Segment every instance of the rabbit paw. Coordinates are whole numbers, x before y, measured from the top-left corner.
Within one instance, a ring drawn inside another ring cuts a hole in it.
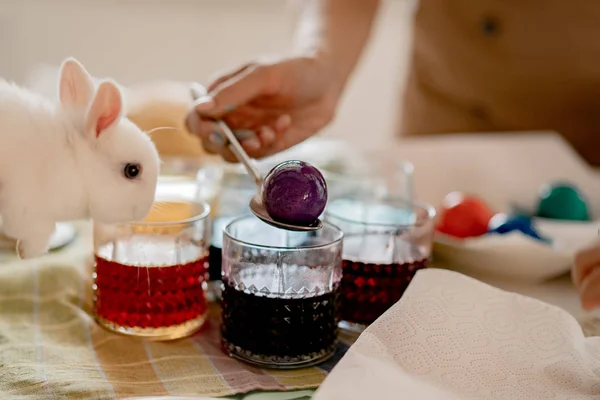
[[[18,255],[21,259],[27,259],[41,256],[48,251],[51,238],[55,229],[55,223],[33,215],[27,215],[26,217],[16,212],[11,212],[3,216],[3,229],[5,234],[17,240],[16,250]]]
[[[33,239],[21,240],[17,241],[16,250],[18,255],[20,259],[26,259],[35,258],[44,255],[48,251],[49,245],[49,238],[37,238]]]

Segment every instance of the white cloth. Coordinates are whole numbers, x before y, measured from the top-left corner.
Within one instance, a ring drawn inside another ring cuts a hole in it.
[[[571,315],[559,308],[522,295],[506,292],[455,272],[436,269],[419,271],[401,300],[366,330],[325,380],[315,395],[315,400],[343,399],[348,400],[360,399],[477,400],[491,399],[522,400],[581,400],[600,399],[600,337],[584,337],[580,326]]]

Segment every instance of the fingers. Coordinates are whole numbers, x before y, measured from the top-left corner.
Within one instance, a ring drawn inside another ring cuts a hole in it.
[[[578,288],[589,273],[596,267],[600,267],[600,241],[597,240],[579,251],[575,256],[572,274],[573,282]]]
[[[572,271],[572,279],[579,292],[582,307],[587,310],[591,310],[600,306],[600,241],[597,240],[579,251],[575,256],[574,265]]]
[[[251,155],[255,158],[261,158],[269,156],[287,149],[305,140],[313,135],[332,120],[332,114],[324,111],[327,108],[318,103],[313,106],[296,111],[288,116],[282,115],[274,125],[277,136],[270,146],[261,147],[261,149],[256,151]]]
[[[196,112],[204,117],[220,118],[241,106],[249,103],[256,98],[273,92],[274,80],[269,74],[269,70],[262,66],[249,66],[237,74],[215,86],[208,96],[205,96],[197,100],[194,107]]]
[[[223,117],[223,119],[234,132],[234,133],[244,146],[248,141],[247,145],[250,151],[256,151],[259,147],[270,146],[276,138],[277,134],[283,133],[291,124],[291,119],[289,115],[274,111],[270,111],[257,109],[247,106],[243,106],[233,112]],[[204,143],[215,130],[219,130],[215,126],[214,120],[200,117],[193,109],[186,117],[186,126],[189,132],[199,137]],[[206,150],[210,150],[214,151],[214,146]]]
[[[292,126],[292,118],[287,114],[282,115],[270,124],[261,127],[258,132],[258,136],[260,143],[260,147],[255,148],[248,152],[249,156],[256,158],[263,158],[276,153],[282,149],[280,145],[286,136],[293,135]]]
[[[272,146],[276,139],[278,133],[272,127],[268,126],[264,126],[259,130],[258,137],[260,142],[260,146],[254,150],[255,152],[262,148],[268,148]],[[280,134],[284,134],[284,131],[281,131]]]
[[[263,157],[267,154],[273,153],[269,150],[287,131],[291,124],[291,119],[289,115],[285,114],[276,118],[271,116],[267,117],[261,121],[263,124],[246,128],[244,124],[235,126],[230,124],[234,134],[250,157],[257,158]],[[234,162],[238,161],[228,147],[227,142],[218,125],[215,121],[202,119],[194,111],[187,115],[186,123],[188,130],[198,136],[207,152],[214,154],[221,154],[226,161]]]
[[[277,136],[276,131],[282,124],[277,122],[282,113],[255,108],[248,105],[254,99],[272,91],[272,80],[269,76],[268,70],[261,66],[247,64],[219,78],[209,86],[209,95],[197,99],[195,104],[186,117],[186,125],[189,131],[198,136],[202,141],[203,145],[208,152],[222,154],[227,160],[229,153],[225,141],[213,121],[217,119],[223,119],[230,127],[244,148],[250,155],[264,147],[270,146]]]
[[[278,118],[280,114],[279,112],[269,111],[248,106],[240,106],[235,110],[221,118],[233,129],[243,129],[258,130],[259,126],[270,124]]]
[[[591,310],[600,306],[600,267],[592,270],[583,280],[579,288],[580,297],[583,308],[587,310]]]
[[[202,136],[200,137],[203,147],[208,153],[215,154],[221,154],[226,160],[232,162],[236,160],[233,154],[225,145],[224,139],[220,132],[216,123],[201,120],[199,116],[195,113],[189,113],[186,119],[186,123],[187,129],[191,132],[202,132]]]
[[[214,91],[221,84],[236,75],[241,73],[255,64],[246,64],[232,70],[228,72],[221,73],[217,78],[213,79],[212,83],[207,87],[207,91],[210,92]]]

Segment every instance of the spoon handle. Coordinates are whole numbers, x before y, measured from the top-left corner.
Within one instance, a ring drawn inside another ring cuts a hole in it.
[[[221,120],[217,121],[220,128],[223,132],[230,146],[229,146],[232,151],[239,161],[245,166],[247,170],[253,177],[257,186],[261,189],[263,180],[259,171],[256,169],[251,160],[231,130],[226,123]]]
[[[224,121],[220,120],[217,123],[223,132],[230,145],[230,148],[238,160],[243,163],[250,175],[252,175],[258,188],[262,188],[263,179],[260,173],[254,166],[251,160],[241,146],[239,142],[231,130]],[[190,86],[192,97],[194,101],[203,96],[206,92],[203,86],[194,82]]]

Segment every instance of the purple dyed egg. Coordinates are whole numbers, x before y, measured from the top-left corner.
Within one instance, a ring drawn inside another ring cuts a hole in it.
[[[265,210],[274,221],[295,225],[307,226],[313,224],[324,210],[327,202],[327,187],[325,179],[318,169],[308,163],[293,160],[281,163],[274,167],[266,176],[263,185],[262,199]]]

